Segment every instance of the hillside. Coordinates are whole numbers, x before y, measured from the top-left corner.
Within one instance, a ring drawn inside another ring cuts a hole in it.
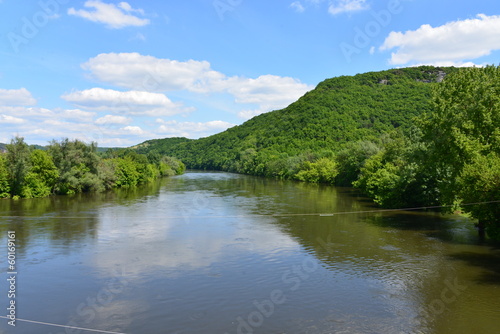
[[[269,162],[283,161],[308,152],[317,156],[329,156],[345,147],[346,143],[364,140],[374,140],[394,128],[400,128],[405,132],[411,127],[413,118],[429,110],[431,88],[445,76],[457,70],[453,68],[440,68],[425,66],[338,77],[325,80],[314,89],[284,109],[259,115],[244,123],[218,134],[196,140],[174,138],[149,141],[138,146],[142,154],[151,151],[174,156],[180,159],[190,168],[234,171],[259,175],[276,175],[274,168]]]
[[[149,140],[137,145],[131,147],[129,148],[134,149],[139,153],[147,153],[151,151],[156,151],[160,153],[168,152],[168,151],[172,150],[174,146],[178,145],[178,144],[192,141],[192,139],[185,138],[181,137],[176,137],[172,138],[158,139]]]

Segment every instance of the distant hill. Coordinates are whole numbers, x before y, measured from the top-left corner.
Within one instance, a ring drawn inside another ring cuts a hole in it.
[[[139,153],[147,153],[153,151],[155,151],[159,153],[163,153],[171,151],[177,144],[193,141],[194,140],[182,137],[172,137],[174,138],[157,139],[149,140],[137,145],[131,147],[129,148],[134,149]]]
[[[413,118],[430,109],[430,97],[432,86],[441,81],[448,74],[458,69],[452,67],[442,68],[423,66],[345,76],[324,80],[314,89],[286,108],[257,116],[239,126],[236,126],[218,134],[196,140],[190,140],[183,138],[169,138],[150,141],[135,146],[142,153],[154,151],[179,158],[190,168],[237,171],[255,174],[265,174],[269,161],[284,159],[308,152],[337,152],[348,142],[378,138],[381,134],[395,128],[400,128],[406,131],[411,127]],[[244,167],[246,163],[252,164],[251,168]]]

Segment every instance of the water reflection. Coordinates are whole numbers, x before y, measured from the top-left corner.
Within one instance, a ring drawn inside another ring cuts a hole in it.
[[[232,333],[243,332],[268,333],[468,333],[477,328],[483,333],[496,333],[496,320],[500,314],[500,285],[499,252],[488,245],[478,245],[474,229],[461,218],[414,212],[360,213],[377,209],[351,189],[272,180],[225,173],[208,173],[200,172],[166,179],[144,187],[89,196],[85,195],[25,201],[1,201],[0,209],[5,214],[0,224],[1,233],[14,228],[22,245],[21,268],[23,317],[50,322],[128,333]],[[282,292],[283,302],[273,304],[272,312],[259,309],[277,291]],[[34,325],[19,326],[15,333],[50,333]],[[9,329],[2,323],[0,332]]]

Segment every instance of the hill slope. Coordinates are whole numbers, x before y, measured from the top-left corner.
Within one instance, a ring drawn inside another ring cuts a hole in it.
[[[458,69],[452,68],[437,68],[429,66],[418,67],[366,73],[353,76],[345,76],[324,80],[314,89],[286,108],[257,116],[239,126],[236,126],[218,134],[196,140],[183,140],[178,138],[154,140],[138,145],[141,152],[152,151],[178,157],[190,168],[234,171],[260,175],[271,175],[269,162],[287,159],[309,152],[318,156],[327,156],[339,151],[349,142],[364,140],[373,140],[391,129],[400,128],[404,131],[410,128],[413,118],[429,110],[431,88],[446,75]]]

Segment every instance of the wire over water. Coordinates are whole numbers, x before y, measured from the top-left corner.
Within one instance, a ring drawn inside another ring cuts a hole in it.
[[[16,321],[26,322],[31,323],[44,325],[51,326],[66,328],[71,329],[75,329],[87,331],[100,333],[117,334],[126,334],[124,333],[109,331],[92,329],[73,326],[66,325],[62,325],[44,322],[29,320],[16,318]],[[4,316],[0,316],[0,318],[9,319],[8,317]]]
[[[392,212],[413,211],[431,209],[449,208],[455,205],[445,205],[443,206],[430,206],[389,209],[382,209],[358,211],[351,211],[328,213],[291,213],[269,214],[236,215],[230,216],[231,215],[219,216],[212,215],[208,216],[189,216],[185,215],[175,216],[160,216],[152,217],[150,218],[165,219],[174,219],[197,218],[240,218],[263,217],[277,217],[300,216],[315,216],[326,217],[339,215],[356,214],[376,213],[387,212]],[[52,216],[49,215],[45,216],[4,216],[0,218],[23,218],[27,219],[32,218],[69,219],[86,219],[94,217],[82,216]],[[487,201],[481,202],[460,204],[461,207],[466,206],[486,204],[500,203],[500,200],[495,200],[493,201]],[[112,218],[132,218],[129,216],[125,217],[115,216]]]

